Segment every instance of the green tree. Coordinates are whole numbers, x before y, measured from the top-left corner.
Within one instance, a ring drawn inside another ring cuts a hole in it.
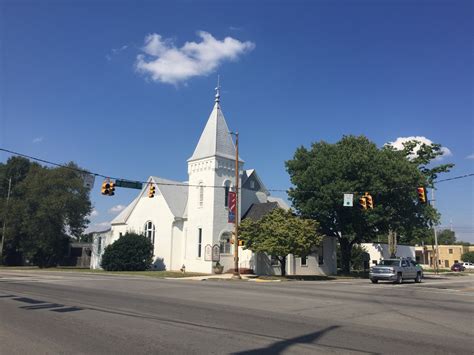
[[[7,225],[3,261],[8,264],[20,264],[24,258],[41,267],[55,266],[65,254],[70,236],[79,237],[88,223],[87,216],[91,210],[91,204],[89,198],[89,191],[84,185],[82,173],[77,171],[78,167],[73,163],[69,163],[66,167],[48,168],[16,158],[12,158],[0,170],[7,173],[7,177],[15,177],[15,182],[12,186],[11,200],[7,211],[3,211],[2,216],[6,217]]]
[[[322,236],[317,233],[317,224],[314,220],[304,219],[297,216],[293,215],[291,211],[287,211],[277,208],[259,220],[255,221],[248,219],[243,220],[240,226],[239,238],[244,242],[245,248],[257,253],[262,252],[274,256],[279,260],[281,267],[281,275],[285,277],[286,265],[286,258],[288,254],[292,254],[296,256],[304,256],[309,255],[312,251],[322,240]]]
[[[421,162],[407,159],[407,150],[396,150],[392,147],[386,146],[380,149],[365,137],[345,136],[335,144],[323,142],[313,143],[310,150],[303,147],[298,148],[293,159],[286,162],[286,167],[294,187],[288,192],[295,208],[302,216],[316,220],[320,223],[321,230],[324,235],[338,238],[341,251],[342,272],[350,272],[351,253],[354,244],[374,241],[378,235],[387,234],[391,229],[408,240],[418,233],[426,232],[439,218],[436,210],[429,205],[422,205],[417,202],[416,187],[426,186],[428,179],[420,168]],[[367,191],[373,196],[374,210],[364,210],[358,207],[358,200]],[[354,193],[355,206],[351,208],[343,206],[343,193]]]
[[[145,236],[134,233],[128,232],[112,244],[105,248],[102,258],[101,266],[108,271],[143,271],[149,269],[151,265],[153,256],[153,246],[149,239]]]
[[[422,231],[418,231],[421,232],[413,234],[413,238],[406,240],[407,238],[402,237],[401,240],[402,243],[413,245],[417,244],[420,245],[423,243],[427,245],[435,245],[434,230],[432,229]],[[455,232],[448,229],[444,229],[437,232],[438,245],[445,245],[458,244],[456,239]]]
[[[461,254],[463,255],[461,257],[461,258],[463,262],[469,262],[474,263],[474,252],[472,251]]]

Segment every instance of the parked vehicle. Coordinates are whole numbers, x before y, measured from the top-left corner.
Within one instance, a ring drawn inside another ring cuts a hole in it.
[[[454,263],[451,268],[451,271],[461,272],[465,270],[465,266],[464,268],[463,264],[459,263]]]
[[[374,266],[370,270],[369,277],[372,283],[376,283],[380,280],[392,281],[396,283],[401,284],[404,279],[411,279],[418,283],[422,281],[423,276],[423,272],[422,268],[410,259],[400,258],[402,259],[389,259],[381,260],[380,263]]]
[[[474,263],[470,262],[461,262],[461,263],[466,270],[469,271],[473,271],[474,269]]]

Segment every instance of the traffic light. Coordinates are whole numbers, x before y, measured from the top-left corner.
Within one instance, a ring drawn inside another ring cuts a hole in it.
[[[244,244],[243,240],[238,240],[238,245],[240,246],[244,246]]]
[[[149,198],[153,198],[155,194],[156,187],[152,184],[149,189],[148,196]]]
[[[101,190],[101,194],[104,195],[112,196],[114,195],[115,185],[114,183],[109,181],[110,180],[106,180],[102,183]]]
[[[367,201],[365,196],[364,196],[359,199],[359,204],[361,208],[361,209],[366,210],[367,210]]]
[[[114,193],[115,189],[115,184],[114,182],[110,182],[109,185],[109,191],[108,195],[111,196],[112,196],[116,193]]]
[[[373,199],[371,195],[367,193],[366,192],[365,196],[367,207],[367,208],[372,209],[374,208],[373,203]]]
[[[419,187],[417,188],[418,198],[420,203],[425,204],[427,202],[426,193],[426,189],[423,187]]]

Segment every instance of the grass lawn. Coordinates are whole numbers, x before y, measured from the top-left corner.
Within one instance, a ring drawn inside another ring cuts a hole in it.
[[[197,273],[190,272],[182,273],[179,271],[113,271],[97,270],[93,270],[86,268],[65,267],[47,268],[40,269],[40,268],[32,266],[18,267],[10,267],[0,266],[0,270],[30,271],[41,272],[72,272],[89,273],[107,275],[127,275],[142,276],[158,278],[167,278],[165,277],[178,278],[196,276],[205,276],[209,274]]]

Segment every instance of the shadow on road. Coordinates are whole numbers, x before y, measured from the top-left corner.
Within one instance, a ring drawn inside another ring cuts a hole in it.
[[[339,328],[341,326],[331,326],[316,332],[311,333],[301,336],[280,341],[270,345],[267,347],[261,348],[245,351],[234,353],[234,354],[238,355],[275,354],[279,354],[289,347],[295,344],[309,344],[313,343],[322,336],[326,333],[335,329]]]

